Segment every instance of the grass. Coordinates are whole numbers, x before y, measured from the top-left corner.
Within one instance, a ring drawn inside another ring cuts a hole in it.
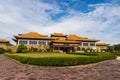
[[[116,55],[110,54],[105,54],[107,53],[97,55],[95,56],[82,55],[70,54],[62,54],[54,53],[56,54],[52,53],[47,54],[49,53],[39,54],[41,53],[37,54],[34,53],[34,54],[29,53],[25,54],[26,53],[12,54],[6,53],[5,55],[12,58],[17,60],[21,62],[22,63],[35,65],[46,66],[68,66],[81,65],[93,63],[99,62],[101,61],[115,59],[116,57]]]
[[[53,54],[48,53],[40,54],[36,53],[32,54],[26,53],[28,54],[22,53],[18,53],[14,54],[11,55],[15,55],[25,57],[30,57],[39,58],[52,57],[57,57],[55,58],[62,57],[81,57],[79,56],[84,57],[89,57],[84,55],[80,55],[68,54],[61,54],[57,53],[59,54],[55,53],[51,53]]]

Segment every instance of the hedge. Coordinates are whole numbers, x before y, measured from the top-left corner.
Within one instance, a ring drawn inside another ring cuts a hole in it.
[[[120,56],[120,53],[111,53],[116,55],[119,56]]]
[[[22,56],[15,54],[10,54],[6,53],[5,55],[12,58],[17,60],[21,62],[22,63],[34,65],[45,66],[67,66],[82,65],[87,64],[94,63],[106,60],[109,60],[116,59],[117,56],[112,54],[101,54],[97,56],[86,56],[88,57],[84,56],[81,56],[77,55],[77,57],[66,57],[68,56],[64,57],[30,57]]]
[[[82,55],[93,56],[97,56],[99,54],[96,52],[87,52],[83,53],[66,53],[69,54]]]
[[[0,54],[4,54],[5,53],[5,49],[1,48],[0,49]]]

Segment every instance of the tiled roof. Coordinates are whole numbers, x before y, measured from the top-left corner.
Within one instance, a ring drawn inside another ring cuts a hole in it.
[[[95,41],[96,42],[100,40],[93,39],[89,39],[86,37],[82,37],[72,34],[68,36],[67,39],[70,40],[83,41]]]
[[[58,42],[73,42],[74,44],[74,41],[80,41],[78,42],[82,41],[85,42],[83,41],[88,41],[95,42],[100,41],[95,39],[90,39],[86,37],[81,37],[73,34],[69,35],[68,36],[63,34],[64,33],[57,33],[51,34],[51,37],[46,36],[48,35],[43,35],[36,32],[28,32],[30,33],[22,34],[18,34],[18,36],[14,36],[13,40],[16,41],[19,39],[37,39],[50,40],[56,40]],[[59,38],[55,38],[58,37],[67,37],[64,39],[67,39],[63,41],[62,39],[62,41],[58,39],[61,39]],[[54,37],[53,38],[53,36],[54,36]]]
[[[70,34],[67,38],[68,39],[74,40],[79,39],[87,39],[89,38],[83,37],[81,37],[74,34]]]
[[[68,36],[63,34],[64,33],[53,33],[55,34],[51,34],[51,36],[59,37],[63,37]]]
[[[76,44],[81,42],[71,40],[59,39],[56,40],[52,40],[52,42],[57,43],[76,43]]]
[[[47,37],[47,35],[43,35],[36,32],[30,32],[26,34],[19,34],[19,36],[24,36],[27,37],[25,36],[34,37]]]
[[[100,40],[92,39],[79,39],[76,41],[84,41],[82,42],[87,41],[85,42],[89,41],[92,42],[96,42]]]
[[[27,38],[32,39],[55,39],[47,36],[48,35],[43,35],[36,32],[30,32],[26,34],[19,34],[18,36],[14,36],[16,37],[12,40],[16,40],[18,38],[23,38],[21,39],[25,38],[23,39],[29,39]]]
[[[2,39],[1,38],[0,43],[9,43],[9,41],[7,40]]]
[[[16,38],[12,38],[12,40],[17,41],[17,39]]]
[[[96,42],[96,46],[108,46],[110,44],[104,43],[99,43],[101,42],[97,43]]]

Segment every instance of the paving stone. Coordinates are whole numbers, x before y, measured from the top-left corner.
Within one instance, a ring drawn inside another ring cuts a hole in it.
[[[18,63],[15,61],[9,58],[4,55],[0,55],[0,80],[120,80],[120,60],[111,60],[93,64],[88,65],[84,65],[65,67],[40,67],[36,66],[26,65],[19,63]]]

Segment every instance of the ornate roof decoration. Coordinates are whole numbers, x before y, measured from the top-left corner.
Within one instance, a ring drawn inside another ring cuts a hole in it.
[[[53,36],[56,37],[65,37],[68,36],[63,34],[63,33],[55,33],[51,34],[52,38]]]

